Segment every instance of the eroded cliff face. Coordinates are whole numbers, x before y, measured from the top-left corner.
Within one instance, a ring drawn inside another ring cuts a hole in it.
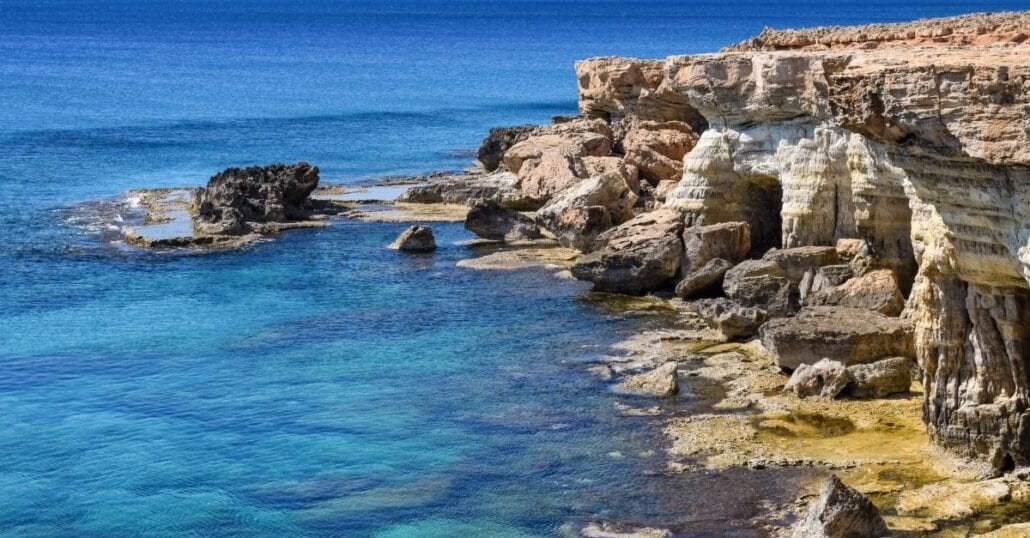
[[[666,205],[686,211],[690,225],[744,220],[751,225],[752,246],[758,254],[771,247],[830,245],[845,237],[867,240],[877,264],[895,271],[908,298],[904,315],[914,322],[917,355],[924,372],[924,416],[934,441],[963,454],[986,459],[997,470],[1030,464],[1030,141],[1030,50],[1025,29],[1030,27],[1029,13],[972,16],[894,25],[778,32],[771,30],[718,54],[672,57],[658,62],[603,57],[577,63],[582,113],[610,120],[626,117],[690,122],[701,135],[696,147],[684,157],[682,178],[667,196]]]

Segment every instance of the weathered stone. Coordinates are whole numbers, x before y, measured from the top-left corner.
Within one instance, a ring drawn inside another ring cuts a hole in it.
[[[569,132],[560,134],[546,134],[530,137],[514,145],[505,152],[503,159],[506,166],[517,175],[526,161],[540,158],[545,152],[552,151],[575,157],[608,155],[611,149],[611,141],[609,137],[599,133],[589,132]]]
[[[432,230],[427,226],[417,225],[413,225],[402,232],[390,247],[397,250],[413,252],[430,252],[436,249],[435,239]]]
[[[540,207],[548,202],[556,195],[573,187],[587,177],[587,171],[581,157],[568,149],[559,148],[544,150],[539,156],[527,159],[518,172],[518,178],[517,187],[522,197],[532,201],[536,207]]]
[[[533,219],[491,200],[476,202],[469,211],[466,217],[464,228],[483,238],[493,240],[527,240],[538,239],[542,237],[537,225]]]
[[[628,163],[622,158],[612,156],[600,157],[587,156],[582,158],[583,164],[588,177],[614,173],[621,175],[633,193],[639,195],[640,191],[639,172],[637,167]]]
[[[917,489],[903,491],[899,496],[896,508],[899,514],[905,515],[922,513],[929,511],[944,520],[966,518],[994,508],[1011,497],[1011,487],[1001,480],[988,480],[964,483],[952,481],[927,485]]]
[[[785,276],[796,285],[800,283],[807,273],[814,274],[820,267],[840,263],[835,247],[804,246],[800,247],[771,250],[762,256],[762,260],[774,262],[782,269]]]
[[[746,260],[725,273],[723,281],[723,292],[730,298],[746,306],[761,308],[767,312],[771,318],[790,315],[798,310],[799,304],[797,293],[779,265],[772,261],[760,260]]]
[[[591,120],[578,117],[571,118],[555,118],[553,125],[527,125],[521,126],[492,128],[477,150],[477,158],[487,172],[492,172],[500,168],[503,163],[503,156],[510,148],[518,143],[535,136],[548,135],[561,135],[581,133],[595,133],[611,138],[611,131],[605,122],[598,120]]]
[[[760,326],[768,319],[766,313],[761,309],[744,306],[729,299],[723,298],[711,298],[691,302],[690,307],[698,313],[711,328],[719,332],[728,340],[751,337],[758,333]]]
[[[810,307],[801,311],[796,317],[772,319],[761,327],[760,334],[763,346],[774,355],[779,366],[792,371],[801,364],[813,364],[826,356],[848,365],[865,364],[887,357],[914,357],[912,327],[909,321],[885,316],[869,310],[843,307]]]
[[[683,225],[682,216],[678,211],[670,209],[660,209],[636,217],[600,235],[597,239],[598,249],[582,257],[572,268],[572,274],[577,278],[593,282],[595,290],[635,294],[640,294],[659,289],[667,284],[678,272],[683,249],[680,235]]]
[[[677,285],[675,289],[676,295],[684,299],[691,299],[707,294],[719,293],[722,288],[722,281],[725,274],[733,265],[728,261],[721,258],[714,258],[701,267],[687,274]]]
[[[793,372],[785,387],[786,391],[791,392],[802,398],[816,396],[828,399],[836,398],[850,382],[849,371],[843,363],[824,358],[813,364],[800,364]]]
[[[432,177],[428,184],[411,187],[397,198],[395,202],[429,204],[454,204],[469,205],[477,201],[493,200],[508,208],[518,210],[534,210],[540,207],[540,203],[534,199],[526,198],[518,188],[518,179],[516,175],[506,170],[488,174],[471,173],[467,174],[451,174],[440,177]],[[422,178],[412,178],[417,180]]]
[[[895,394],[908,392],[912,382],[911,373],[915,365],[911,358],[904,357],[892,357],[868,364],[848,366],[847,370],[850,377],[850,381],[846,390],[847,394],[856,398],[881,398]]]
[[[842,284],[854,276],[854,272],[851,266],[847,264],[838,264],[821,267],[816,271],[809,293],[813,293]]]
[[[792,538],[878,538],[890,535],[890,531],[875,505],[866,497],[856,490],[845,485],[835,476],[831,476],[821,485],[819,498],[804,518],[793,527],[791,534]]]
[[[632,124],[621,143],[626,162],[635,166],[639,169],[641,177],[654,185],[658,185],[660,181],[669,180],[678,182],[682,173],[682,159],[696,144],[698,136],[688,124],[679,121],[663,122],[639,121]]]
[[[678,377],[677,370],[678,366],[676,362],[667,362],[646,372],[629,376],[616,385],[615,389],[620,392],[657,397],[665,397],[675,395],[678,391]]]
[[[812,306],[827,305],[869,309],[891,317],[900,315],[905,305],[905,300],[901,293],[898,283],[893,271],[889,269],[872,270],[858,277],[853,278],[838,286],[825,289],[809,295],[805,300],[806,304]]]
[[[219,235],[241,235],[249,232],[256,223],[280,223],[303,218],[307,215],[308,198],[319,182],[319,169],[303,162],[292,165],[276,164],[264,167],[229,168],[210,178],[206,187],[194,190],[191,206],[194,227],[197,233]]]
[[[553,233],[562,245],[569,246],[585,251],[590,250],[597,235],[613,225],[622,223],[633,217],[633,208],[638,198],[632,191],[621,174],[610,172],[582,181],[553,199],[536,213],[536,220],[540,225]]]
[[[615,524],[607,522],[594,522],[580,530],[580,535],[584,538],[671,538],[673,535],[669,530],[649,527],[642,527],[638,528]]]
[[[729,222],[704,226],[693,226],[685,228],[683,233],[684,247],[684,256],[682,267],[684,273],[698,269],[715,258],[721,258],[733,264],[737,264],[746,259],[751,249],[750,229],[746,222]]]

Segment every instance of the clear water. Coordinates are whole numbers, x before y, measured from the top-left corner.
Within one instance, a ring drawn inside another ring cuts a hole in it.
[[[669,526],[684,535],[760,534],[747,523],[762,501],[793,495],[788,477],[757,472],[661,474],[660,434],[646,420],[615,416],[612,396],[580,367],[622,337],[662,321],[615,314],[589,298],[581,284],[553,278],[548,271],[480,272],[455,268],[455,262],[473,254],[459,224],[434,225],[443,248],[434,255],[406,256],[384,248],[404,225],[337,222],[330,228],[295,231],[246,249],[203,256],[146,253],[104,245],[101,230],[81,225],[127,189],[197,185],[224,166],[306,159],[321,166],[326,181],[347,182],[388,174],[462,168],[488,126],[536,121],[575,111],[572,61],[597,54],[652,56],[711,50],[771,26],[869,22],[1023,7],[1022,1],[875,1],[846,3],[827,0],[652,2],[626,1],[384,1],[190,0],[176,2],[0,0],[0,468],[0,531],[11,536],[235,535],[546,536],[596,518]],[[689,413],[690,393],[677,404]]]

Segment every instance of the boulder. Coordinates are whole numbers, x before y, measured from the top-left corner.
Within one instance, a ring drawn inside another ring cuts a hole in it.
[[[835,247],[841,260],[849,264],[857,275],[861,275],[872,268],[874,264],[874,260],[872,256],[870,247],[866,241],[861,239],[851,239],[846,238],[838,240]]]
[[[906,304],[893,271],[889,269],[879,269],[870,271],[860,276],[851,279],[837,286],[824,289],[809,295],[805,300],[806,305],[817,306],[821,305],[842,306],[869,309],[891,317],[900,315]]]
[[[684,251],[682,269],[685,273],[699,268],[715,258],[721,258],[731,263],[736,264],[746,259],[751,249],[750,229],[747,223],[741,222],[728,222],[719,224],[700,226],[693,226],[686,228],[683,233]]]
[[[587,119],[579,117],[555,117],[552,125],[527,125],[521,126],[492,128],[477,150],[477,159],[488,173],[501,168],[504,154],[513,146],[534,136],[547,135],[561,135],[571,133],[595,133],[611,138],[611,130],[604,121]]]
[[[695,301],[690,303],[690,307],[702,317],[710,327],[719,332],[728,340],[751,337],[758,333],[759,328],[767,319],[766,313],[761,309],[744,306],[729,299],[723,298],[714,298]]]
[[[774,262],[782,269],[783,273],[795,286],[799,285],[804,278],[806,273],[813,275],[817,269],[824,266],[838,264],[840,260],[835,248],[826,246],[804,246],[800,247],[781,249],[772,249],[763,256],[762,260]]]
[[[537,225],[533,219],[522,214],[517,211],[507,208],[494,201],[479,201],[474,204],[467,214],[464,227],[483,239],[511,241],[516,240],[538,239],[542,237]]]
[[[819,498],[803,519],[796,523],[791,532],[791,538],[876,538],[890,536],[890,531],[875,505],[866,497],[856,490],[845,485],[835,476],[831,476],[821,485]]]
[[[683,215],[675,209],[660,209],[636,217],[598,236],[596,241],[598,249],[580,258],[571,271],[576,278],[593,282],[595,290],[634,294],[640,294],[659,289],[667,284],[678,272],[682,254],[682,243],[680,236],[683,226]]]
[[[642,178],[655,185],[664,180],[680,181],[683,157],[697,144],[698,136],[688,124],[677,121],[659,122],[641,121],[632,123],[620,143],[627,162],[638,167]]]
[[[639,196],[640,194],[639,172],[636,166],[629,164],[622,158],[611,156],[599,157],[588,156],[581,158],[588,177],[611,173],[615,173],[622,176],[633,193]]]
[[[587,171],[581,157],[566,149],[550,149],[544,151],[540,156],[527,160],[521,168],[518,174],[517,188],[523,197],[533,201],[537,208],[548,202],[557,194],[574,186],[587,176]]]
[[[620,392],[647,396],[664,397],[675,395],[678,391],[678,382],[677,363],[670,361],[646,372],[629,376],[618,384],[614,389]]]
[[[911,359],[904,357],[892,357],[869,364],[851,366],[847,368],[850,380],[846,390],[847,394],[856,398],[882,398],[890,395],[908,392],[912,383],[911,374],[915,365]]]
[[[303,162],[291,165],[278,164],[261,167],[229,168],[210,178],[206,187],[197,189],[193,193],[190,210],[193,217],[193,225],[198,233],[220,235],[241,235],[250,232],[254,223],[280,223],[307,217],[308,197],[318,184],[320,169]]]
[[[854,272],[852,268],[849,264],[838,264],[821,267],[816,271],[809,293],[813,293],[842,284],[854,276]]]
[[[633,209],[638,197],[633,193],[622,175],[614,172],[608,172],[582,181],[553,199],[536,213],[536,220],[540,225],[554,234],[563,246],[571,246],[585,251],[590,249],[597,235],[613,225],[622,223],[633,217]]]
[[[718,294],[721,290],[723,277],[728,270],[733,267],[732,263],[721,258],[714,258],[701,267],[687,274],[676,286],[675,292],[678,297],[685,299],[691,299],[708,294]]]
[[[802,398],[813,396],[832,399],[836,397],[843,391],[850,381],[847,367],[839,362],[825,358],[812,365],[802,364],[795,369],[785,387],[786,391],[791,392]]]
[[[770,317],[779,317],[791,315],[799,309],[799,302],[796,290],[787,278],[779,265],[772,261],[760,260],[746,260],[726,272],[723,279],[723,290],[726,296],[745,306],[761,308],[767,312]]]
[[[436,249],[435,239],[432,230],[427,226],[417,225],[413,225],[402,232],[394,242],[389,246],[391,248],[403,251],[416,252],[429,252]]]
[[[824,357],[830,357],[847,365],[867,364],[885,357],[914,357],[912,325],[909,321],[890,317],[866,309],[821,306],[804,308],[796,317],[773,319],[763,325],[759,332],[763,346],[774,355],[779,366],[792,371],[802,364],[814,364]]]
[[[609,137],[595,132],[566,132],[559,134],[546,134],[529,137],[515,144],[504,153],[503,162],[512,172],[519,173],[522,167],[526,161],[539,158],[548,150],[557,150],[566,155],[581,157],[589,155],[594,156],[604,156],[609,154],[611,149],[611,141]]]
[[[540,203],[532,199],[524,197],[519,189],[517,175],[507,171],[500,171],[488,174],[479,174],[473,173],[444,175],[440,177],[431,177],[430,183],[410,187],[396,199],[396,202],[413,203],[442,203],[468,205],[480,200],[493,200],[508,208],[518,210],[534,210],[540,208]]]

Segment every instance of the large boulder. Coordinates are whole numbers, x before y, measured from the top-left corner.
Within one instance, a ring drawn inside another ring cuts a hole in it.
[[[751,249],[750,229],[747,223],[741,222],[728,222],[719,224],[700,226],[693,226],[685,228],[683,233],[684,249],[682,268],[684,273],[696,270],[715,258],[721,258],[731,263],[736,264],[746,259]]]
[[[620,392],[647,396],[664,397],[675,395],[678,391],[678,382],[677,363],[669,361],[649,371],[630,376],[616,385],[615,390]]]
[[[540,208],[540,202],[523,196],[518,186],[518,177],[509,171],[499,171],[494,173],[484,174],[471,173],[463,174],[447,174],[437,177],[431,177],[428,183],[411,187],[397,198],[396,202],[429,204],[440,203],[467,205],[480,200],[493,200],[508,208],[519,210],[534,210]]]
[[[576,118],[555,118],[555,123],[551,125],[527,125],[521,126],[492,128],[477,150],[477,158],[487,172],[491,172],[500,168],[503,163],[503,156],[511,147],[534,136],[547,135],[560,135],[570,133],[595,133],[611,138],[611,131],[604,121],[594,119]]]
[[[820,267],[816,272],[808,293],[815,293],[835,286],[839,286],[855,275],[854,271],[850,264],[837,264]]]
[[[847,394],[856,398],[882,398],[890,395],[909,392],[912,380],[912,372],[915,366],[914,361],[906,357],[894,357],[880,360],[870,364],[854,365],[847,368],[850,380],[846,390]]]
[[[787,278],[782,268],[776,262],[763,260],[746,260],[727,271],[723,278],[723,290],[726,296],[745,306],[764,309],[770,317],[779,317],[791,315],[799,309],[799,301],[796,289]]]
[[[628,163],[622,158],[611,156],[596,157],[592,156],[587,156],[582,158],[583,165],[588,176],[595,176],[610,173],[616,173],[622,176],[634,194],[640,195],[639,171],[636,166]]]
[[[634,294],[641,294],[662,288],[675,277],[679,269],[683,248],[680,236],[683,226],[683,216],[679,211],[672,209],[660,209],[636,217],[598,236],[597,241],[598,249],[580,258],[571,271],[576,278],[593,282],[595,290]]]
[[[792,371],[802,364],[813,364],[827,356],[848,365],[867,364],[882,358],[895,356],[914,357],[912,325],[909,321],[890,317],[866,309],[821,306],[804,308],[796,317],[773,319],[763,325],[759,332],[763,346],[774,355],[779,366]]]
[[[688,273],[677,285],[675,289],[676,295],[683,299],[691,299],[706,295],[716,294],[721,291],[723,278],[726,272],[733,267],[732,263],[721,258],[714,258],[701,267]]]
[[[194,190],[191,206],[194,227],[199,234],[238,235],[250,232],[255,223],[280,223],[305,218],[307,214],[308,198],[317,186],[319,179],[319,169],[304,162],[291,165],[277,164],[261,167],[229,168],[210,178],[206,187]]]
[[[661,122],[641,121],[632,123],[621,141],[622,150],[627,162],[639,168],[641,177],[654,185],[658,185],[660,181],[669,180],[678,182],[681,177],[683,157],[697,144],[698,136],[687,123],[676,121]]]
[[[583,180],[554,198],[536,213],[536,220],[541,226],[554,234],[562,245],[577,248],[584,251],[591,250],[597,235],[614,225],[627,221],[633,217],[633,207],[637,200],[637,195],[633,193],[623,176],[615,172],[610,172]]]
[[[881,269],[870,271],[860,276],[848,280],[838,286],[827,288],[811,294],[804,300],[807,305],[817,306],[821,305],[842,306],[869,309],[891,317],[900,315],[906,304],[893,270],[887,269]]]
[[[786,391],[791,392],[802,398],[814,396],[830,399],[836,398],[847,386],[850,380],[848,369],[843,363],[825,358],[812,365],[802,364],[795,369],[785,387]]]
[[[494,201],[477,201],[469,211],[466,217],[464,228],[485,239],[510,241],[517,240],[538,239],[542,236],[535,221],[519,212],[505,207]]]
[[[804,246],[794,248],[772,249],[763,256],[762,260],[774,262],[782,269],[784,275],[796,286],[800,285],[807,273],[811,279],[819,268],[824,266],[838,264],[840,260],[836,247],[822,246]]]
[[[690,307],[698,313],[710,327],[720,333],[728,340],[751,337],[756,334],[763,323],[768,319],[766,313],[761,309],[745,306],[725,298],[712,298],[691,302]]]
[[[544,134],[530,137],[514,145],[504,153],[503,161],[512,172],[519,173],[524,164],[531,159],[538,159],[549,150],[557,150],[568,155],[581,157],[586,156],[600,156],[609,155],[611,148],[611,141],[610,137],[600,133],[592,132],[567,132],[559,134]]]
[[[517,186],[521,195],[539,207],[551,200],[555,195],[572,187],[588,176],[585,165],[581,157],[567,148],[547,149],[540,156],[527,160],[523,165],[518,173],[518,181]]]
[[[430,252],[436,249],[435,239],[432,230],[428,226],[418,225],[413,225],[402,232],[398,237],[390,246],[391,248],[403,251],[414,252]]]
[[[791,538],[877,538],[889,536],[890,531],[875,505],[866,497],[856,490],[845,485],[835,476],[831,476],[821,485],[819,498],[803,519],[796,523],[791,532]]]

